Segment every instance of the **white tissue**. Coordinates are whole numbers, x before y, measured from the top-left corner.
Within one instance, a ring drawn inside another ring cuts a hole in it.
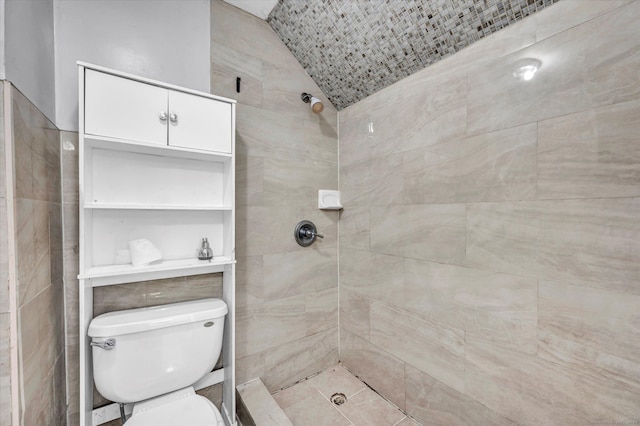
[[[162,255],[159,249],[152,244],[148,239],[137,239],[129,242],[130,255],[133,266],[141,266],[150,264],[150,263],[162,260]]]

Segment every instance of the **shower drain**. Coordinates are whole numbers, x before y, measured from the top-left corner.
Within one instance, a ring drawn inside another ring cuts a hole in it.
[[[347,400],[346,396],[342,393],[335,393],[330,397],[331,402],[338,406],[343,405]]]

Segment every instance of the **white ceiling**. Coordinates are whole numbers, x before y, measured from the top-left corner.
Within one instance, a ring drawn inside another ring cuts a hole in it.
[[[223,0],[230,4],[246,11],[255,16],[264,20],[265,21],[269,14],[276,5],[279,0]]]

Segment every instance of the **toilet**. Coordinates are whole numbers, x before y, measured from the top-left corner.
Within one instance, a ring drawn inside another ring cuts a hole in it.
[[[94,382],[101,395],[113,402],[134,404],[132,416],[126,422],[126,426],[223,426],[224,422],[217,408],[207,399],[195,393],[193,384],[213,370],[221,351],[225,315],[228,311],[227,305],[221,299],[204,299],[151,307],[111,312],[95,317],[90,324],[88,334],[91,338]]]

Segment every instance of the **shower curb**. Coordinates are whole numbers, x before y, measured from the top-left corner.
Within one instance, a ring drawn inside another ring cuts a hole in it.
[[[242,426],[294,426],[259,378],[237,386],[238,402],[237,413]]]

